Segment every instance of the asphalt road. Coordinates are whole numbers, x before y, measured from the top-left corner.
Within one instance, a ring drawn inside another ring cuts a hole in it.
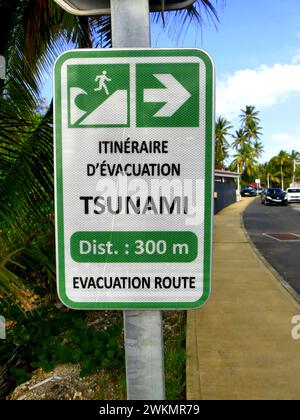
[[[300,295],[300,241],[279,241],[264,235],[269,235],[273,233],[292,233],[300,235],[300,204],[292,204],[287,207],[275,206],[262,206],[259,197],[247,208],[244,214],[244,224],[252,240],[257,248],[274,269],[278,272],[291,287]]]

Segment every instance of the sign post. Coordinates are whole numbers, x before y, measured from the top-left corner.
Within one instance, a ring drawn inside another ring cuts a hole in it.
[[[0,341],[1,339],[5,340],[6,338],[5,320],[5,318],[4,317],[0,315]]]
[[[149,10],[148,0],[111,0],[113,50],[73,50],[60,56],[55,65],[54,84],[56,211],[57,270],[59,296],[64,304],[74,309],[124,309],[127,382],[128,399],[164,400],[163,347],[161,309],[190,309],[199,307],[207,301],[210,293],[213,203],[214,97],[214,70],[210,57],[201,50],[175,49],[168,50],[150,49]]]
[[[6,80],[4,79],[6,79],[6,62],[5,57],[0,55],[0,79]]]
[[[255,182],[257,191],[258,191],[261,185],[261,180],[260,179],[256,179]]]
[[[165,400],[165,387],[164,364],[162,319],[162,315],[160,311],[156,310],[150,311],[123,311],[126,367],[127,398],[130,400]],[[145,48],[150,47],[150,32],[149,9],[148,0],[111,0],[112,24],[112,43],[114,48]]]

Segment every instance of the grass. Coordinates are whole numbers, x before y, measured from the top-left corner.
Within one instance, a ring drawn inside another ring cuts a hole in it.
[[[186,312],[184,311],[168,312],[164,313],[164,340],[165,342],[164,347],[165,369],[166,393],[166,400],[186,400]]]
[[[163,313],[164,354],[166,390],[166,400],[186,400],[186,311],[168,311]],[[126,399],[126,376],[125,370],[120,373],[106,370],[106,374],[101,377],[100,382],[100,389],[97,398],[100,400],[121,400]]]
[[[126,377],[125,372],[117,373],[111,371],[107,371],[100,377],[99,386],[99,390],[97,394],[97,400],[126,400]]]

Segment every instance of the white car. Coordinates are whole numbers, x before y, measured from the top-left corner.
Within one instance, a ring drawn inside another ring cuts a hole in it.
[[[288,188],[286,192],[287,192],[287,198],[289,203],[294,202],[300,202],[300,188]]]

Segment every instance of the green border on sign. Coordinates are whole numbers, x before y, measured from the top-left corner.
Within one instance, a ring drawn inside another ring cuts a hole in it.
[[[55,168],[55,184],[56,222],[56,257],[58,293],[61,300],[64,304],[72,309],[99,309],[130,310],[139,309],[143,310],[193,309],[198,308],[206,303],[210,295],[211,285],[212,262],[213,198],[214,140],[214,90],[215,80],[214,67],[211,57],[205,52],[198,49],[160,49],[120,50],[108,49],[94,50],[74,50],[63,53],[57,60],[54,67],[54,150],[56,163]],[[204,286],[202,298],[194,302],[155,302],[139,303],[133,302],[129,303],[119,302],[74,302],[69,299],[66,293],[65,280],[64,241],[63,190],[62,143],[61,98],[62,91],[61,82],[61,69],[66,60],[80,58],[95,58],[100,57],[104,58],[129,57],[194,57],[200,58],[204,62],[206,69],[206,121],[205,138],[206,142],[205,151],[205,206],[204,253],[203,259],[204,267]]]

